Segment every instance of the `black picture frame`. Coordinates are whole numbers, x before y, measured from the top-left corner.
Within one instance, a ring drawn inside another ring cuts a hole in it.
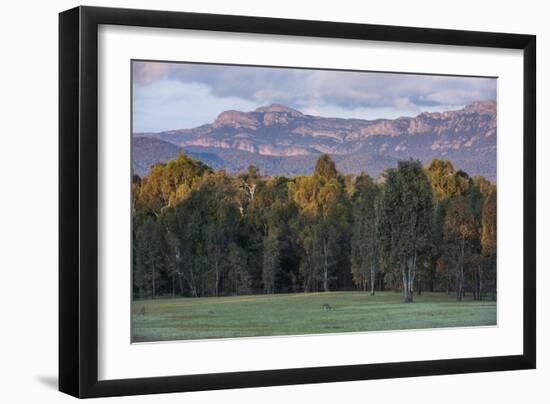
[[[59,14],[59,391],[81,398],[300,384],[510,370],[536,368],[536,77],[536,36],[528,35],[419,28],[271,18],[109,8],[78,7]],[[524,68],[523,113],[524,169],[523,300],[523,351],[521,355],[305,368],[99,381],[98,376],[98,157],[98,26],[102,24],[133,26],[351,39],[378,41],[518,49],[523,51]]]

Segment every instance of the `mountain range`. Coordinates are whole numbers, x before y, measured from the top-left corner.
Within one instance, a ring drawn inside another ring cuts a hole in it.
[[[151,164],[174,158],[180,150],[216,169],[223,168],[232,173],[243,171],[251,164],[257,166],[264,175],[295,175],[310,174],[320,154],[327,153],[336,161],[338,169],[345,173],[358,173],[363,171],[375,176],[388,167],[395,167],[399,160],[413,158],[426,163],[435,158],[451,160],[457,169],[462,169],[472,175],[482,175],[491,180],[496,180],[496,101],[477,101],[458,110],[442,112],[422,113],[415,117],[402,117],[395,119],[379,119],[373,120],[332,118],[308,115],[286,106],[277,104],[261,107],[249,112],[231,111],[222,112],[213,123],[190,129],[179,129],[153,133],[133,133],[133,170],[140,175],[146,174]]]

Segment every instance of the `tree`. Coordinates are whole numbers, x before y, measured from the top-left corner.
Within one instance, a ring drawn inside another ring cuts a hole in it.
[[[318,290],[318,283],[321,279],[319,270],[321,261],[320,252],[318,249],[319,244],[317,241],[319,237],[318,230],[313,218],[302,214],[298,219],[297,231],[296,233],[300,254],[299,272],[303,281],[302,286],[304,292]]]
[[[483,205],[481,237],[481,245],[482,253],[489,267],[489,269],[494,275],[492,278],[493,286],[492,284],[493,296],[496,296],[496,264],[497,242],[497,205],[496,188],[494,187],[488,190],[488,194]]]
[[[147,176],[141,179],[139,183],[139,187],[134,187],[133,192],[135,192],[134,199],[135,206],[139,209],[158,217],[168,206],[174,207],[178,203],[186,198],[192,189],[199,185],[202,179],[203,175],[212,173],[212,170],[206,165],[187,156],[180,152],[175,160],[170,160],[166,163],[157,163],[152,166]]]
[[[340,176],[336,168],[336,164],[328,154],[322,154],[318,159],[316,163],[313,175],[318,178],[327,181],[338,178]]]
[[[474,221],[474,225],[476,230],[474,236],[470,242],[471,246],[471,255],[468,261],[472,282],[472,291],[474,300],[482,300],[482,293],[484,273],[483,269],[485,260],[482,253],[481,236],[483,206],[485,198],[485,193],[490,183],[483,177],[477,176],[472,179],[469,192],[467,196]]]
[[[461,302],[464,292],[464,269],[465,257],[468,252],[469,247],[468,243],[476,237],[476,229],[473,215],[471,211],[471,207],[465,197],[460,196],[452,199],[447,212],[444,229],[444,236],[455,263],[456,284],[455,285],[457,300]]]
[[[337,264],[343,261],[337,252],[344,251],[349,243],[349,224],[351,211],[348,198],[344,186],[344,178],[337,172],[335,162],[327,155],[322,155],[318,160],[312,178],[314,190],[313,210],[316,220],[313,241],[317,244],[316,249],[319,253],[321,262],[322,286],[324,291],[329,291],[331,282],[335,280],[335,273],[338,268]]]
[[[156,221],[152,218],[148,218],[140,228],[136,231],[135,246],[135,255],[136,261],[134,267],[134,281],[139,291],[139,296],[142,297],[147,294],[155,299],[162,268],[164,257],[162,247],[161,231]]]
[[[231,180],[222,172],[206,176],[189,194],[187,198],[176,205],[165,210],[160,218],[165,227],[165,231],[171,247],[169,256],[175,261],[175,273],[185,280],[187,286],[192,296],[199,296],[206,292],[218,296],[223,287],[222,282],[223,276],[227,269],[229,246],[237,241],[239,233],[241,216],[236,201],[236,190],[233,186]]]
[[[455,195],[462,196],[467,196],[470,191],[473,182],[469,175],[463,170],[458,170],[455,174],[455,180],[456,188]]]
[[[248,252],[250,270],[252,281],[256,288],[264,290],[264,279],[273,273],[269,269],[270,257],[263,257],[266,252],[276,253],[277,261],[276,271],[274,271],[273,285],[267,289],[282,291],[295,290],[297,281],[299,263],[296,228],[297,212],[297,206],[289,197],[288,189],[290,181],[287,177],[278,176],[265,179],[256,180],[255,196],[246,206],[243,212],[244,229],[242,238]],[[276,251],[270,248],[273,244],[277,245]],[[267,283],[271,285],[271,281]]]
[[[450,197],[460,195],[465,196],[469,191],[472,184],[472,180],[467,173],[461,170],[455,171],[453,164],[449,161],[445,160],[434,159],[426,169],[426,174],[432,186],[435,203]]]
[[[204,279],[204,272],[200,261],[197,257],[205,247],[202,238],[202,228],[204,224],[204,219],[201,209],[203,205],[200,193],[194,192],[185,202],[178,205],[173,209],[168,210],[163,217],[165,228],[168,233],[167,238],[171,250],[170,255],[174,261],[175,273],[178,278],[181,294],[184,290],[183,281],[184,281],[191,297],[197,297],[202,294]]]
[[[419,252],[426,248],[430,237],[433,209],[432,200],[433,196],[431,185],[419,161],[410,160],[398,162],[398,168],[387,171],[381,203],[381,211],[379,225],[379,233],[382,252],[387,256],[390,263],[400,270],[403,285],[404,301],[408,303],[413,301],[413,288],[417,265],[417,260]]]
[[[460,169],[456,171],[452,163],[446,160],[434,159],[426,168],[426,173],[432,186],[434,197],[434,214],[432,230],[431,249],[427,257],[431,264],[424,269],[430,281],[430,289],[435,289],[436,275],[445,283],[444,289],[449,293],[451,287],[453,267],[455,263],[451,256],[453,252],[449,250],[453,245],[444,242],[444,224],[450,202],[457,197],[468,197],[474,217],[478,218],[474,212],[479,212],[480,196],[478,182],[472,180],[468,174]],[[469,263],[475,265],[473,255]],[[475,240],[470,241],[475,245]]]
[[[455,194],[457,190],[455,172],[453,164],[447,160],[433,159],[426,169],[426,173],[433,189],[434,200],[438,202]]]
[[[233,294],[238,295],[245,293],[249,293],[251,285],[250,282],[250,278],[247,269],[247,262],[246,251],[234,242],[232,242],[228,248],[228,278]]]
[[[279,270],[279,244],[277,239],[274,235],[270,235],[264,239],[263,248],[262,284],[263,283],[265,293],[271,294],[275,292],[275,281],[277,273]]]
[[[378,264],[378,242],[376,233],[378,216],[377,211],[380,192],[380,187],[366,174],[361,174],[356,178],[354,188],[355,190],[352,196],[353,216],[353,228],[351,256],[351,265],[354,283],[361,286],[362,290],[365,291],[370,278],[370,289],[371,295],[374,295],[375,274]]]
[[[450,289],[450,277],[447,263],[445,259],[444,226],[446,214],[449,203],[449,196],[434,204],[434,215],[432,223],[431,250],[431,267],[429,271],[430,283],[430,290],[433,291],[436,287],[437,278],[442,278],[446,292],[449,293]]]
[[[254,166],[250,165],[245,173],[240,173],[237,178],[238,179],[239,195],[238,199],[240,207],[242,213],[250,203],[254,200],[258,183],[261,177],[258,169]]]
[[[483,254],[487,256],[492,256],[496,255],[497,243],[496,245],[497,231],[496,210],[497,206],[496,193],[496,189],[492,189],[485,200],[483,207],[482,220],[482,234],[481,241]]]
[[[319,191],[318,206],[317,238],[316,239],[321,256],[322,279],[324,291],[329,291],[330,284],[337,268],[338,258],[338,251],[347,245],[349,226],[349,216],[350,210],[343,186],[338,180],[333,178],[324,184]]]
[[[219,296],[225,261],[227,257],[228,246],[237,238],[241,219],[241,215],[236,202],[236,194],[235,189],[231,187],[230,179],[222,172],[221,172],[210,177],[199,190],[204,193],[205,205],[202,209],[205,211],[204,217],[205,221],[202,231],[202,239],[204,242],[206,253],[204,258],[208,265],[214,276],[213,283],[213,292],[214,296]]]
[[[289,185],[289,193],[290,197],[298,207],[302,216],[300,221],[302,225],[299,237],[305,260],[300,266],[300,270],[305,278],[304,286],[309,290],[318,290],[314,283],[319,279],[322,284],[322,289],[327,292],[330,288],[330,284],[334,277],[338,262],[345,261],[339,254],[340,250],[346,251],[345,247],[349,238],[349,229],[350,213],[349,200],[345,191],[343,178],[339,175],[334,162],[328,155],[323,155],[318,159],[313,175],[309,177],[297,177],[294,182]]]

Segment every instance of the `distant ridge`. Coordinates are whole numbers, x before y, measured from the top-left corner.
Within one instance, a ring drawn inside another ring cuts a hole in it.
[[[298,175],[311,173],[316,159],[322,153],[329,153],[335,160],[340,170],[346,173],[357,173],[364,171],[376,177],[386,167],[395,166],[399,159],[416,158],[426,163],[435,158],[447,159],[471,175],[482,175],[492,180],[496,180],[496,101],[477,101],[455,111],[422,113],[415,117],[370,120],[331,118],[308,115],[287,106],[277,104],[261,107],[249,112],[227,111],[220,113],[214,122],[191,129],[182,129],[153,133],[134,134],[133,151],[133,168],[139,175],[145,174],[152,163],[173,158],[181,150],[217,169],[223,168],[230,172],[242,171],[250,164],[256,165],[265,175]]]

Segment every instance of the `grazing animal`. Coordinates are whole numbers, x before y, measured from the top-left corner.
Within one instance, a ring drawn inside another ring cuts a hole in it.
[[[333,310],[333,308],[330,304],[326,303],[324,305],[323,303],[322,309],[325,310]]]

